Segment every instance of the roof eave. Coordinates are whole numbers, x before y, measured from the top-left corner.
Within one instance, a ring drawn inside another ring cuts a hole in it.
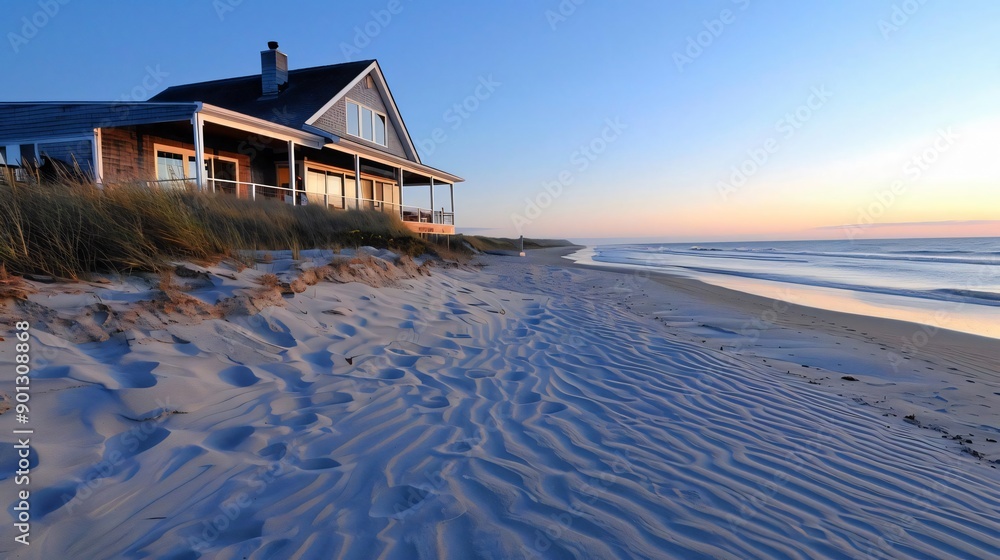
[[[367,159],[425,174],[443,182],[453,184],[465,181],[462,177],[398,156],[339,137],[336,142],[327,143],[327,147],[351,153],[356,153]]]
[[[200,112],[207,122],[212,122],[260,134],[280,140],[290,141],[320,150],[328,141],[326,137],[307,131],[283,125],[220,107],[208,104],[202,104]]]

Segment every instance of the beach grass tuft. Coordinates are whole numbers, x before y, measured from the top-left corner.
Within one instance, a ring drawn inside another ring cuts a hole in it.
[[[428,245],[410,232],[396,215],[362,210],[334,211],[317,205],[294,206],[271,200],[253,201],[222,194],[202,193],[189,188],[151,188],[140,182],[99,188],[87,182],[61,180],[56,182],[25,185],[0,184],[0,260],[9,274],[40,274],[75,280],[94,272],[162,271],[171,261],[184,259],[209,262],[227,257],[243,260],[257,251],[349,248],[372,246],[414,256],[428,251]]]
[[[497,251],[516,251],[521,249],[520,239],[458,234],[453,237],[452,244],[458,247],[468,246],[480,252]],[[574,245],[570,241],[558,239],[537,239],[525,238],[522,243],[525,250],[558,247],[569,247]]]
[[[8,273],[5,265],[0,261],[0,300],[11,298],[18,299],[26,299],[28,295],[35,291],[23,278]]]

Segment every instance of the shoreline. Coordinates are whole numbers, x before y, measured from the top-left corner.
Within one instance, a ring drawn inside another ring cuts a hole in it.
[[[582,264],[563,257],[578,250],[577,246],[531,250],[526,258],[533,264],[590,271],[617,276],[620,287],[607,293],[614,301],[637,316],[658,321],[671,335],[727,354],[734,360],[754,361],[823,388],[832,393],[878,410],[885,418],[897,418],[929,430],[928,436],[943,439],[963,436],[954,442],[959,451],[989,461],[1000,461],[1000,444],[988,440],[1000,440],[1000,373],[994,365],[1000,364],[1000,345],[992,338],[910,322],[816,308],[743,292],[660,271],[637,274],[632,270],[609,266]]]
[[[714,272],[682,264],[686,257],[680,256],[680,262],[647,267],[622,261],[595,261],[596,251],[595,247],[587,247],[568,258],[584,264],[635,271],[642,275],[654,271],[674,277],[683,277],[720,287],[765,298],[793,301],[807,307],[926,325],[934,329],[942,329],[982,336],[1000,341],[1000,309],[993,301],[971,300],[964,296],[959,299],[935,296],[935,292],[972,294],[977,292],[971,281],[959,282],[963,287],[954,289],[903,290],[874,286],[854,286],[838,282],[788,281],[749,274]],[[780,271],[774,271],[780,279]]]
[[[653,268],[645,269],[622,264],[596,262],[588,255],[585,260],[571,259],[574,263],[606,270],[616,270],[647,275],[655,273],[668,278],[681,278],[720,288],[769,300],[795,301],[798,306],[845,314],[926,326],[932,331],[945,330],[1000,341],[1000,330],[996,327],[1000,318],[995,307],[966,302],[928,300],[884,292],[794,283],[735,275],[704,273],[688,274]]]

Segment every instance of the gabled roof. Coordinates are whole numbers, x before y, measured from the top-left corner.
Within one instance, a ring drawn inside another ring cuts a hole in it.
[[[262,97],[261,74],[169,87],[149,100],[153,102],[199,101],[287,126],[300,127],[333,96],[354,80],[375,61],[372,60],[362,61],[288,71],[288,85],[279,95]]]
[[[293,128],[316,131],[312,124],[320,114],[330,107],[368,73],[375,72],[380,92],[383,96],[392,121],[398,125],[406,150],[417,163],[421,162],[375,59],[288,71],[288,84],[279,94],[263,96],[261,74],[170,87],[150,99],[149,102],[201,102]]]

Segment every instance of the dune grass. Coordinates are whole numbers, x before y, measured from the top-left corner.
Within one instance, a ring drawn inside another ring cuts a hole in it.
[[[464,242],[475,249],[482,252],[491,251],[512,251],[519,250],[520,246],[520,240],[512,238],[499,238],[475,235],[467,235],[459,234],[453,237],[452,243],[458,247]],[[566,240],[550,239],[534,239],[524,238],[524,246],[525,250],[555,247],[566,247],[573,246],[573,243]]]
[[[429,247],[405,227],[397,215],[373,211],[333,211],[320,206],[293,206],[274,201],[252,201],[220,194],[201,193],[188,189],[156,189],[137,183],[97,189],[93,184],[68,181],[23,185],[0,184],[0,263],[12,274],[40,274],[75,280],[93,272],[162,271],[170,260],[186,259],[210,261],[225,257],[244,259],[250,251],[354,247],[369,245],[412,255],[424,253]]]

